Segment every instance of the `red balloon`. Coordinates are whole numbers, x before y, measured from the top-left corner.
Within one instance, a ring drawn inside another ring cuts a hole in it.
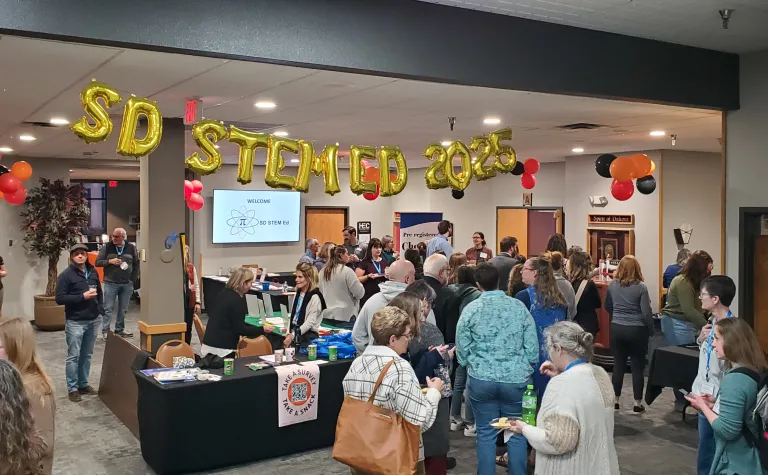
[[[536,184],[536,179],[534,175],[526,173],[524,173],[521,177],[521,183],[522,187],[529,190],[534,188]],[[526,164],[527,166],[527,161]]]
[[[369,201],[373,201],[377,199],[379,196],[379,186],[377,182],[376,190],[375,193],[365,193],[362,195],[365,199]]]
[[[10,173],[5,173],[7,174],[0,175],[0,192],[6,195],[13,195],[21,187],[21,183],[17,177]]]
[[[198,193],[203,190],[203,183],[198,180],[194,180],[190,182],[193,188],[192,192],[194,193]]]
[[[16,192],[10,195],[8,194],[4,194],[4,197],[7,202],[12,205],[19,205],[23,204],[27,196],[27,192],[24,186],[20,185]]]
[[[204,200],[202,196],[197,193],[192,193],[186,201],[187,205],[191,210],[196,211],[201,210],[204,204]]]
[[[533,175],[538,172],[540,168],[540,164],[538,160],[534,158],[528,158],[524,163],[525,174]]]
[[[621,181],[613,180],[611,187],[611,193],[614,198],[619,201],[626,201],[634,194],[635,188],[633,181]]]
[[[192,182],[188,180],[184,180],[184,196],[185,200],[189,198],[192,193],[194,192],[194,188]]]

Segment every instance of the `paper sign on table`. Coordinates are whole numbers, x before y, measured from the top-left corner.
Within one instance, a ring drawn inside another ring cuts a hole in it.
[[[293,365],[275,367],[278,377],[278,403],[279,427],[281,427],[317,419],[317,412],[319,397],[319,384],[320,368],[316,365]]]
[[[280,304],[281,315],[284,317],[286,316],[290,316],[290,312],[289,314],[287,307],[283,304]]]
[[[260,316],[259,312],[258,297],[252,294],[246,294],[245,297],[249,316],[250,315],[256,317]]]

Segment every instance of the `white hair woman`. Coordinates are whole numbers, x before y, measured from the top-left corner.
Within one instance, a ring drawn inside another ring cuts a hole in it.
[[[543,398],[535,427],[518,420],[511,423],[511,430],[517,434],[522,434],[536,451],[536,473],[544,475],[566,474],[615,475],[620,473],[614,442],[614,417],[613,406],[614,396],[611,381],[605,370],[590,363],[593,352],[593,335],[585,331],[576,323],[564,321],[554,324],[545,330],[545,341],[550,359],[541,366],[540,371],[551,377]]]

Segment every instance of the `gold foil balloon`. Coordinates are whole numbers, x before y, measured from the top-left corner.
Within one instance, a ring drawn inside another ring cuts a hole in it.
[[[223,122],[208,119],[204,119],[196,123],[192,129],[192,135],[197,145],[207,158],[204,161],[196,151],[185,160],[187,168],[193,172],[200,175],[209,175],[217,172],[221,167],[223,163],[221,154],[215,146],[215,143],[226,138],[228,134]]]
[[[111,134],[113,125],[106,108],[112,107],[123,100],[117,91],[111,87],[103,83],[98,82],[94,80],[82,90],[80,96],[83,107],[87,115],[83,117],[71,126],[71,130],[79,137],[88,143],[93,143],[105,140]],[[104,107],[97,101],[100,99],[104,102]],[[89,124],[88,117],[93,121],[94,125]]]
[[[650,173],[649,171],[648,175],[652,175],[655,171],[656,169],[656,165],[654,161],[652,160],[651,159],[651,164]]]
[[[500,144],[502,140],[512,140],[512,129],[507,127],[493,132],[490,134],[491,150],[495,157],[494,168],[503,173],[507,173],[512,171],[517,161],[516,153],[512,146],[507,144]],[[504,156],[508,157],[506,161],[502,160]]]
[[[364,168],[362,162],[364,160],[372,160],[376,158],[376,151],[375,147],[369,146],[364,146],[352,145],[350,148],[350,190],[357,195],[368,193],[375,193],[377,190],[377,184],[374,182],[368,182],[363,180]]]
[[[145,98],[130,97],[126,103],[123,115],[123,120],[116,150],[119,155],[138,157],[150,155],[159,145],[162,135],[162,117],[155,101],[150,101]],[[145,137],[137,140],[135,136],[138,126],[139,118],[143,114],[147,119],[147,131]]]
[[[432,162],[426,170],[425,175],[426,186],[430,189],[440,189],[448,187],[449,183],[445,171],[447,160],[447,153],[445,148],[439,143],[429,145],[425,150],[424,156]]]
[[[496,176],[497,172],[493,162],[486,167],[486,161],[492,154],[492,146],[489,138],[485,136],[477,136],[472,138],[469,148],[477,154],[472,165],[473,174],[480,182]]]
[[[255,149],[261,147],[266,149],[269,145],[269,134],[243,130],[230,125],[229,137],[229,141],[239,146],[237,181],[244,185],[252,182],[254,155]]]
[[[281,175],[280,173],[285,167],[285,162],[282,156],[282,151],[289,151],[295,154],[299,154],[300,150],[300,144],[298,140],[286,138],[280,138],[270,135],[267,157],[267,164],[265,174],[265,181],[267,185],[273,188],[294,189],[297,183],[296,177]]]
[[[380,196],[385,197],[397,195],[398,193],[402,192],[408,181],[408,172],[404,156],[399,147],[391,146],[382,146],[378,153],[378,158],[380,177]],[[390,163],[393,159],[395,161],[396,173],[396,179],[392,180],[389,173]]]
[[[332,196],[340,191],[338,172],[338,143],[326,146],[320,156],[314,155],[314,147],[312,143],[300,141],[301,147],[301,156],[296,181],[296,190],[304,192],[308,191],[309,187],[309,175],[310,171],[317,176],[324,175],[325,187],[325,193]]]
[[[472,167],[470,151],[462,141],[454,141],[449,147],[447,151],[447,159],[445,167],[445,174],[451,187],[456,190],[463,191],[470,183],[472,176]],[[461,162],[461,172],[457,174],[454,170],[453,163],[453,156],[459,155]]]

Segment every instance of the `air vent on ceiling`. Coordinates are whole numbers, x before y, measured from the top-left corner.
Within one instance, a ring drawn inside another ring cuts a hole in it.
[[[94,156],[98,154],[98,152],[94,151],[85,151],[87,152],[82,152],[82,155],[85,156]]]
[[[25,122],[21,123],[25,126],[36,127],[47,127],[45,128],[54,127],[60,127],[57,125],[52,124],[49,122],[38,122],[32,121],[34,122]]]
[[[558,126],[557,128],[569,130],[594,130],[605,126],[597,124],[589,123],[572,123],[574,124],[569,124]]]

